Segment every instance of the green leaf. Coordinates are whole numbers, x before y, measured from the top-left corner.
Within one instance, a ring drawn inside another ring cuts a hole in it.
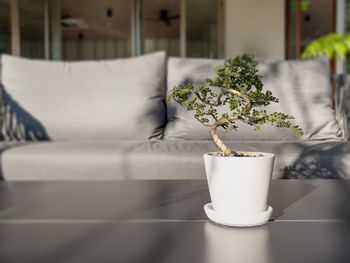
[[[301,128],[297,127],[299,126],[294,126],[294,128],[293,126],[291,130],[297,138],[298,137],[299,137],[303,135],[304,133]]]
[[[347,53],[349,53],[350,47],[350,37],[349,33],[341,34],[332,33],[321,37],[311,42],[305,49],[302,55],[303,59],[312,57],[323,56],[328,56],[330,60],[335,57],[342,59],[345,59]]]

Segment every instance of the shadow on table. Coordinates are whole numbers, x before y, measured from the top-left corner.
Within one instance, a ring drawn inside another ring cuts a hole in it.
[[[269,198],[269,205],[273,207],[272,220],[277,219],[283,215],[283,211],[287,208],[303,198],[309,194],[317,188],[310,184],[306,183],[302,183],[298,182],[297,184],[290,183],[286,184],[282,184],[276,183],[275,185],[272,181],[271,188]]]
[[[350,179],[350,145],[348,142],[330,143],[326,142],[311,146],[305,149],[294,163],[294,164],[283,169],[283,179]],[[350,200],[350,185],[347,180],[343,181],[339,181],[338,187],[336,192],[332,193],[330,202],[333,202],[338,218],[343,218],[350,222],[350,207],[343,200]],[[275,193],[279,193],[282,198],[286,198],[286,194],[281,193],[281,191],[288,191],[296,200],[301,199],[296,196],[298,195],[306,195],[308,191],[312,191],[312,185],[306,185],[302,187],[304,193],[293,192],[298,190],[296,189],[290,189],[294,186],[290,185],[287,189],[279,190]],[[281,205],[278,201],[274,207],[283,207],[282,203],[287,204],[289,201],[282,201]],[[281,200],[279,199],[274,198],[273,200]]]

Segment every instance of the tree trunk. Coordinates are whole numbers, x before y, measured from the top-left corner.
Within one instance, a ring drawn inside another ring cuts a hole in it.
[[[217,130],[218,125],[216,125],[214,124],[211,128],[210,133],[213,139],[216,144],[220,149],[222,152],[224,156],[229,156],[233,157],[234,156],[239,154],[237,152],[233,152],[222,140],[217,134],[216,130]]]

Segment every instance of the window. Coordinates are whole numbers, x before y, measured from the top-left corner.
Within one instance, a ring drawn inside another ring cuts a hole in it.
[[[169,56],[180,56],[180,0],[165,0],[161,1],[153,0],[144,0],[143,7],[144,5],[144,25],[145,29],[144,36],[144,49],[145,53],[153,52],[159,50],[165,50]]]
[[[190,0],[186,2],[186,14],[187,12],[186,21],[186,53],[188,57],[195,57],[218,58],[218,0],[210,0],[192,1]]]
[[[20,32],[20,53],[22,57],[32,58],[45,59],[45,52],[44,29],[44,0],[20,0],[19,3]]]
[[[10,24],[11,26],[10,19],[10,0],[0,0],[0,54],[6,53],[9,54],[11,53],[11,29]]]
[[[148,53],[160,50],[165,50],[169,56],[180,56],[218,58],[218,4],[219,0],[106,0],[102,1],[88,0],[18,0],[18,10],[10,8],[10,0],[0,0],[0,52],[10,52],[11,12],[18,12],[20,24],[11,25],[17,27],[20,37],[12,37],[12,43],[16,43],[19,51],[14,53],[25,57],[34,58],[61,60],[89,60],[119,58]]]

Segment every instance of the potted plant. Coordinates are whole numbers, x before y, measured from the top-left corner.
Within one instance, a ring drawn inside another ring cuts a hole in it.
[[[334,57],[345,60],[350,49],[350,33],[340,34],[334,33],[330,33],[330,34],[317,38],[308,45],[303,52],[302,57],[303,59],[308,58],[322,56],[328,56],[330,60],[334,58]]]
[[[194,112],[194,118],[210,129],[211,137],[221,151],[203,154],[210,195],[212,203],[205,205],[204,209],[210,219],[221,224],[235,226],[252,226],[266,223],[271,216],[272,208],[267,206],[268,191],[273,168],[274,154],[259,152],[242,152],[229,148],[217,134],[217,129],[222,128],[225,132],[238,130],[237,122],[241,122],[254,127],[256,131],[261,131],[263,125],[268,123],[281,128],[290,128],[297,137],[303,134],[302,129],[290,122],[293,117],[287,114],[276,112],[269,114],[262,107],[267,106],[272,102],[279,102],[270,91],[263,92],[263,84],[257,69],[258,62],[254,60],[254,55],[245,54],[234,59],[226,60],[223,65],[216,68],[216,77],[206,79],[206,85],[196,86],[192,83],[182,84],[173,87],[168,97],[168,101],[172,98],[187,109]],[[219,115],[218,108],[227,109]]]

